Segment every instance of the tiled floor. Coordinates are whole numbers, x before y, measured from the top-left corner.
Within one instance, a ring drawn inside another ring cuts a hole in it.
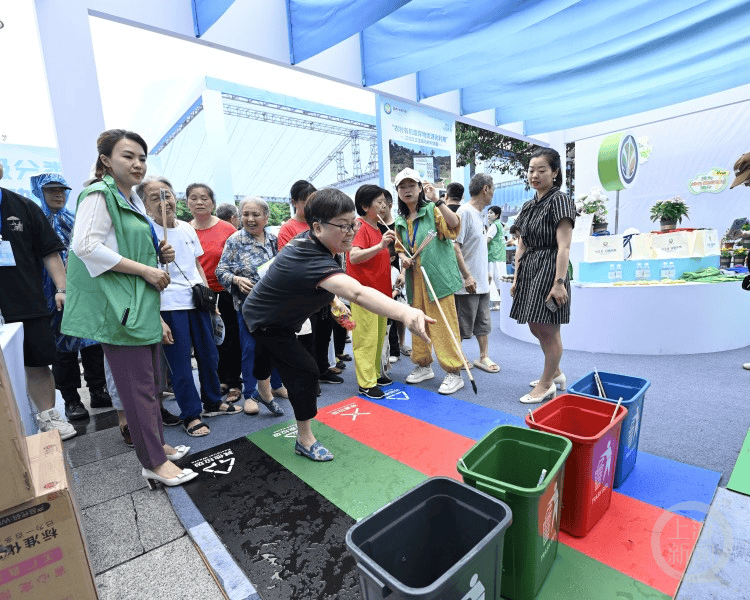
[[[76,497],[83,515],[83,526],[101,600],[223,600],[226,596],[206,566],[198,550],[177,518],[164,490],[150,491],[140,473],[140,465],[133,450],[124,445],[118,429],[116,413],[111,409],[92,410],[90,420],[75,425],[80,435],[65,442],[64,446]],[[85,388],[81,393],[84,404],[90,406]]]

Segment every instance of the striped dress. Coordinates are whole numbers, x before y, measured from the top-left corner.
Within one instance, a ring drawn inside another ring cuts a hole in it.
[[[535,197],[525,203],[515,221],[525,248],[517,269],[515,294],[509,316],[521,323],[565,324],[569,322],[570,314],[570,284],[567,274],[565,284],[569,300],[554,313],[545,307],[545,300],[555,281],[557,250],[556,231],[561,220],[568,217],[574,224],[576,215],[573,201],[557,187],[553,186],[541,199]]]

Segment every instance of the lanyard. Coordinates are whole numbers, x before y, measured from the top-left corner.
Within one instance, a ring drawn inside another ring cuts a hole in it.
[[[126,198],[118,188],[118,192],[122,198],[126,200],[131,208],[139,214],[145,217],[150,229],[151,236],[152,240],[157,256],[159,256],[159,240],[157,236],[153,225],[150,219],[141,211],[138,208],[129,198]]]
[[[410,246],[413,253],[415,248],[416,235],[418,230],[419,222],[416,218],[413,222],[413,234],[410,242]]]

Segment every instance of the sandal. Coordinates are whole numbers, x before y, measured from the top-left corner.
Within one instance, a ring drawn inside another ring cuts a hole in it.
[[[242,394],[241,390],[238,388],[229,388],[227,392],[226,402],[232,403],[236,402],[241,399]]]
[[[309,450],[304,448],[297,439],[295,442],[295,453],[308,458],[313,461],[320,462],[325,462],[333,460],[333,454],[318,441],[312,444]]]
[[[249,398],[244,401],[243,410],[246,414],[251,415],[255,415],[259,413],[259,407],[256,401],[251,398]]]
[[[190,427],[187,426],[187,423],[184,423],[183,426],[187,434],[192,437],[202,437],[207,435],[211,432],[209,426],[204,423],[200,421],[198,423]],[[195,433],[202,428],[208,430],[204,433]]]
[[[251,396],[251,399],[255,401],[260,404],[262,404],[275,416],[280,416],[284,415],[284,411],[275,400],[265,401],[256,390]]]
[[[501,367],[488,357],[484,357],[486,358],[480,360],[478,359],[473,361],[473,365],[482,370],[489,373],[498,373]]]
[[[216,405],[205,405],[201,416],[208,417],[239,414],[243,411],[241,408],[232,404],[218,403]],[[222,410],[222,406],[226,406],[226,408]]]

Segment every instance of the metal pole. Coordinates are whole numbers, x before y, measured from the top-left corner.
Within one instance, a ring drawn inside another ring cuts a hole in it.
[[[615,223],[614,234],[618,233],[619,211],[619,206],[620,190],[616,190],[616,204]]]

